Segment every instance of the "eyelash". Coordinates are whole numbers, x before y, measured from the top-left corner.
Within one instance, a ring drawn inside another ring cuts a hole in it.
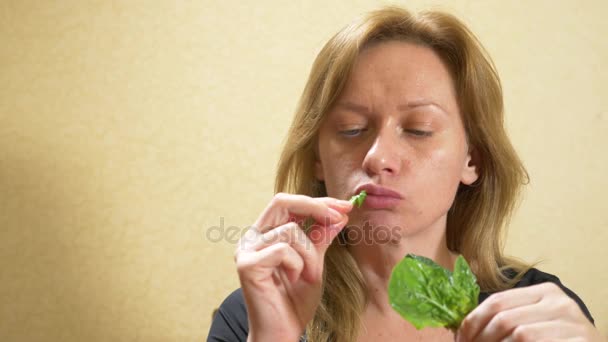
[[[429,137],[433,135],[433,132],[429,131],[415,130],[407,130],[405,131],[417,137]]]
[[[342,136],[349,137],[356,137],[367,131],[367,127],[362,129],[351,129],[339,131],[339,132]],[[404,131],[416,137],[429,137],[433,135],[433,132],[420,130],[410,129],[411,130],[406,130]]]
[[[350,129],[346,130],[343,130],[339,132],[342,135],[346,137],[354,137],[358,136],[363,132],[367,131],[367,129]]]

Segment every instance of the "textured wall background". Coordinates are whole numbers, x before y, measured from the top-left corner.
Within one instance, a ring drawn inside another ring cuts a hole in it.
[[[273,174],[278,152],[313,58],[327,39],[354,16],[383,4],[375,1],[230,2],[218,1],[42,1],[4,0],[0,2],[0,248],[0,341],[202,341],[206,336],[213,308],[238,285],[231,257],[239,231],[251,223],[272,196]],[[557,274],[586,301],[604,334],[608,331],[608,269],[607,265],[608,221],[605,196],[608,191],[608,85],[607,2],[603,1],[447,1],[437,6],[452,11],[467,21],[492,54],[503,78],[510,133],[531,173],[532,181],[512,228],[507,251],[529,261],[545,260],[540,268]],[[235,227],[232,239],[220,238],[211,227],[221,225]],[[432,1],[402,1],[412,9],[438,5]]]

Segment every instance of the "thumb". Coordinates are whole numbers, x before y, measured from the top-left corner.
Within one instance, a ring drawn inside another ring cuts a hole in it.
[[[333,241],[344,228],[348,221],[348,216],[343,213],[343,218],[339,222],[325,225],[315,224],[312,225],[309,231],[309,238],[313,244],[314,244],[318,251],[324,254]]]

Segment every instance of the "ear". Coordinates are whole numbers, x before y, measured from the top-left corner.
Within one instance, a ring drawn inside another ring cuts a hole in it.
[[[465,160],[462,171],[461,179],[461,183],[466,185],[470,185],[474,183],[479,177],[479,172],[478,168],[479,162],[479,155],[476,149],[473,146],[470,150]]]

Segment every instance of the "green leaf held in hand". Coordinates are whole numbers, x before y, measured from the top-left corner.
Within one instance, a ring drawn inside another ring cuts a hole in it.
[[[364,190],[357,195],[352,196],[349,201],[354,205],[356,205],[360,208],[364,201],[367,195],[366,191]]]
[[[418,329],[426,327],[444,327],[456,331],[467,314],[477,306],[480,289],[475,277],[462,255],[457,258],[453,273],[443,268],[430,259],[412,254],[408,254],[393,270],[390,278],[388,291],[390,304],[402,317],[410,322]]]

